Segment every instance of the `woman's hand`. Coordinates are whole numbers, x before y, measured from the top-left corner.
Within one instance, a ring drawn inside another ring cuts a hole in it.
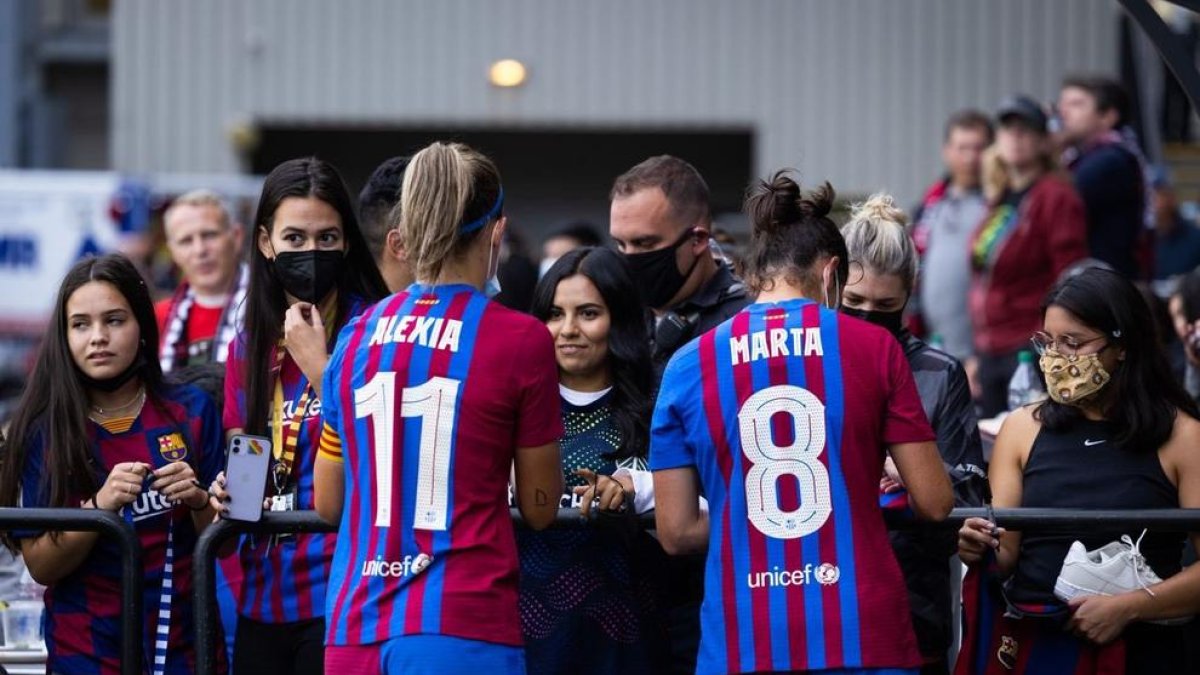
[[[587,518],[593,505],[604,511],[622,511],[629,492],[629,500],[632,501],[633,488],[632,483],[628,477],[615,478],[598,474],[591,470],[580,468],[572,473],[584,479],[589,485],[573,487],[574,494],[582,496],[580,509],[583,516]]]
[[[208,494],[196,479],[195,470],[185,461],[175,461],[151,473],[155,479],[151,484],[151,488],[158,491],[165,498],[174,502],[180,502],[195,512],[204,509],[208,503]]]
[[[226,477],[224,471],[220,471],[211,484],[208,491],[209,499],[209,504],[214,510],[218,518],[228,514],[229,510],[227,505],[231,499],[226,490]]]
[[[905,488],[904,482],[898,471],[892,458],[889,456],[885,458],[884,469],[884,475],[881,479],[880,484],[880,491],[883,493],[892,493],[897,492]]]
[[[1003,528],[998,528],[989,520],[982,518],[968,518],[958,532],[958,551],[960,559],[967,565],[973,565],[982,561],[989,549],[998,551],[1000,544],[1000,535],[1004,532]]]
[[[1116,596],[1087,596],[1074,598],[1068,603],[1074,613],[1066,626],[1079,636],[1097,644],[1106,644],[1118,638],[1134,617],[1130,607],[1128,593]]]
[[[297,302],[286,310],[283,329],[286,348],[289,354],[314,387],[318,387],[328,358],[327,345],[325,328],[318,306],[304,302]]]
[[[148,464],[137,462],[118,463],[109,474],[102,486],[95,496],[93,503],[97,509],[115,512],[136,500],[142,491],[143,482],[146,476],[151,473],[151,468]]]

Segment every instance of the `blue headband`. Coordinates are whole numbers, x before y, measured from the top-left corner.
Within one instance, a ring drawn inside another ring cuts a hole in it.
[[[485,215],[478,219],[461,225],[459,230],[461,234],[470,234],[480,229],[500,213],[504,199],[504,191],[502,185],[495,203],[489,211]]]

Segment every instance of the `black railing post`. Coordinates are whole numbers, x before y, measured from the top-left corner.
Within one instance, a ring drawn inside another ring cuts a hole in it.
[[[196,662],[196,673],[208,675],[215,672],[216,642],[215,625],[218,613],[214,611],[216,601],[215,574],[216,551],[225,540],[237,533],[233,521],[222,520],[208,526],[198,538],[193,556],[193,583],[196,596],[193,607],[194,611]]]
[[[214,567],[216,550],[230,537],[245,533],[262,535],[303,532],[335,532],[336,528],[323,522],[313,510],[281,513],[265,513],[259,522],[222,521],[211,526],[200,536],[194,555],[194,577],[197,596],[195,606],[197,675],[212,675],[215,667],[216,645],[215,578]],[[1162,531],[1200,531],[1200,509],[1101,511],[1057,509],[1017,508],[991,511],[998,525],[1011,530],[1067,532],[1085,530],[1091,532],[1127,529],[1132,536],[1143,528]],[[892,512],[884,512],[889,529],[958,528],[969,517],[988,517],[989,511],[983,508],[960,508],[953,511],[944,521],[935,524],[914,520]],[[552,527],[557,529],[589,526],[596,516],[584,519],[578,508],[560,508]],[[644,529],[654,529],[654,513],[636,515],[637,524]],[[522,522],[518,509],[512,508],[509,514],[519,527]]]
[[[0,530],[9,531],[16,529],[39,529],[49,531],[81,531],[96,532],[116,540],[121,551],[122,564],[121,585],[121,672],[125,675],[140,675],[142,671],[143,644],[145,615],[143,609],[143,593],[144,573],[140,541],[133,527],[115,513],[93,509],[60,508],[32,509],[1,507],[0,512]]]
[[[255,523],[227,520],[221,520],[205,529],[197,541],[193,559],[193,575],[196,597],[194,612],[197,675],[211,675],[215,672],[217,611],[215,613],[215,569],[216,555],[222,544],[230,538],[243,534],[262,534],[328,532],[336,532],[336,527],[329,525],[319,518],[315,511],[295,511],[278,513],[264,512],[262,519]]]

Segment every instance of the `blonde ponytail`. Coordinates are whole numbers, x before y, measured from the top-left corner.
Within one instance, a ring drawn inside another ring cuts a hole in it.
[[[464,144],[436,142],[423,149],[414,156],[405,172],[399,208],[402,235],[416,278],[423,283],[434,283],[448,262],[461,255],[467,244],[475,239],[477,232],[461,233],[460,227],[468,210],[481,192],[499,193],[499,174],[491,160]]]
[[[851,264],[856,263],[878,274],[892,274],[899,277],[906,290],[911,291],[914,285],[918,269],[918,260],[915,247],[906,230],[907,214],[897,206],[893,197],[887,194],[878,193],[871,196],[866,202],[853,206],[849,220],[842,228]]]

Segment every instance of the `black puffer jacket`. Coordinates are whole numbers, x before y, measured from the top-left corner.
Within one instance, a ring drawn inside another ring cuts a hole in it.
[[[900,337],[926,414],[937,436],[937,445],[954,487],[956,506],[979,506],[983,503],[986,487],[982,449],[974,406],[965,372],[958,361],[904,331]],[[949,574],[949,559],[956,550],[956,533],[951,530],[929,531],[891,531],[890,538],[908,587],[914,627],[922,655],[928,658],[944,658],[951,641],[952,613]]]

